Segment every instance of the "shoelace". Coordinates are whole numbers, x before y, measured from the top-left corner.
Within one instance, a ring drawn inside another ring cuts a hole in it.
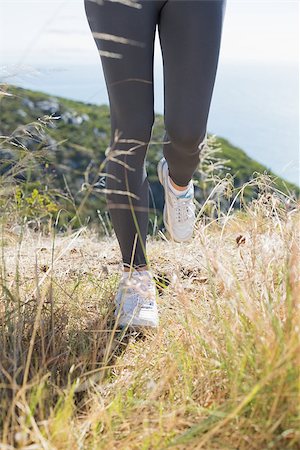
[[[190,216],[189,212],[192,212],[191,204],[192,200],[191,198],[178,198],[177,196],[175,206],[176,220],[179,222],[184,222],[188,220]]]

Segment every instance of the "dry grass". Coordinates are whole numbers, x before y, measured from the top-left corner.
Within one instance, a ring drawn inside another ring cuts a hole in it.
[[[116,239],[106,238],[99,240],[94,233],[84,228],[70,235],[47,237],[26,228],[2,228],[0,376],[2,448],[47,449],[91,448],[104,449],[263,449],[299,449],[299,308],[300,294],[299,271],[299,204],[288,208],[273,194],[267,194],[254,201],[243,211],[205,223],[199,218],[194,239],[188,244],[172,243],[160,235],[148,239],[148,253],[157,282],[159,296],[160,326],[158,331],[129,333],[116,330],[113,319],[113,297],[116,291],[120,274],[120,255]]]

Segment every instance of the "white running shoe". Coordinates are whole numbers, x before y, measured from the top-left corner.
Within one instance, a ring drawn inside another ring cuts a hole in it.
[[[163,213],[163,219],[165,227],[168,231],[173,239],[178,242],[183,242],[187,241],[192,237],[195,223],[194,185],[191,179],[190,182],[190,186],[187,192],[182,195],[176,195],[170,188],[168,182],[169,171],[166,159],[163,156],[158,163],[157,170],[159,181],[163,185],[165,194],[165,203]]]
[[[134,270],[131,274],[131,276],[126,276],[122,275],[114,301],[116,306],[114,313],[120,327],[131,326],[141,326],[158,327],[159,323],[158,310],[156,300],[156,285],[151,272],[148,270],[140,271]]]

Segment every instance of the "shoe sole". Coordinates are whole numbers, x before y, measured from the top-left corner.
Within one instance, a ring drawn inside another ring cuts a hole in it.
[[[122,328],[126,327],[126,326],[134,328],[139,327],[154,328],[158,328],[159,326],[159,322],[153,323],[153,322],[137,320],[132,320],[132,316],[124,315],[119,318],[119,319],[117,324]],[[117,322],[117,317],[115,314],[115,318]]]
[[[169,227],[167,219],[167,211],[168,207],[167,206],[167,202],[165,201],[164,207],[163,210],[163,221],[166,229],[169,233],[173,240],[178,243],[184,242],[188,242],[192,237],[192,235],[190,235],[186,238],[181,238],[175,237],[173,233],[172,232],[171,227]],[[166,194],[166,189],[167,189],[164,183],[163,172],[163,166],[166,162],[166,160],[165,159],[161,159],[158,163],[157,168],[157,172],[159,180],[164,189],[164,190]],[[166,195],[165,194],[165,199],[166,199]]]

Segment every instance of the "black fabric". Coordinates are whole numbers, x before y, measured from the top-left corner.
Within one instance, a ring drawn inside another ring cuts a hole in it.
[[[137,237],[133,266],[143,265],[148,262],[146,252],[146,238],[148,226],[149,188],[145,164],[147,149],[151,136],[154,117],[153,63],[155,32],[157,26],[163,59],[164,77],[164,111],[165,133],[162,151],[168,163],[170,176],[177,185],[186,186],[198,168],[200,148],[207,131],[207,123],[218,63],[223,22],[227,0],[142,0],[138,1],[122,0],[84,0],[86,16],[100,56],[110,103],[111,131],[111,147],[106,164],[106,189],[116,191],[106,193],[107,204],[114,229],[121,249],[124,265],[129,265],[132,260],[134,242]],[[127,191],[135,196],[122,195]]]

